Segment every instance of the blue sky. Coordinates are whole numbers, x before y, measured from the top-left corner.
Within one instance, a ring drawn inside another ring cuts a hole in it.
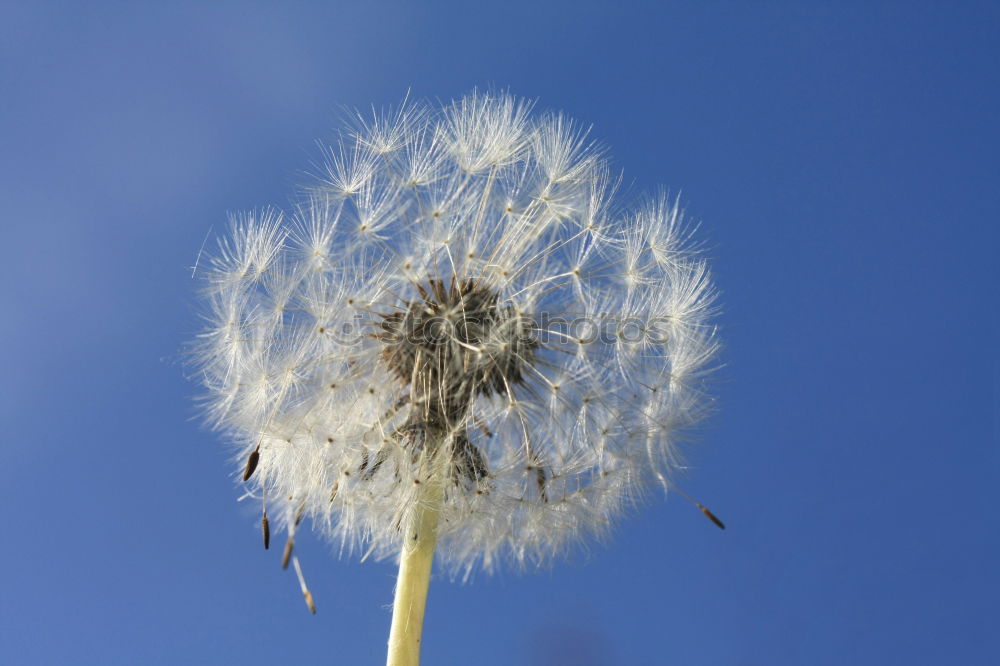
[[[85,3],[3,2],[0,6],[0,223],[6,251],[0,266],[2,392],[0,660],[3,664],[382,663],[394,574],[391,564],[342,561],[317,539],[300,539],[299,552],[320,613],[307,614],[295,581],[259,543],[254,509],[238,504],[226,447],[200,424],[181,362],[183,345],[198,329],[191,267],[207,233],[221,230],[228,211],[286,203],[316,154],[314,139],[332,136],[341,108],[397,103],[404,94],[445,100],[482,86],[502,87],[590,123],[635,191],[664,185],[680,192],[708,244],[723,297],[724,370],[717,386],[720,411],[704,429],[684,485],[728,522],[722,533],[676,496],[652,502],[620,525],[613,538],[542,572],[432,583],[424,646],[426,664],[921,665],[998,663],[998,555],[998,217],[999,11],[997,3],[711,2],[593,3]]]

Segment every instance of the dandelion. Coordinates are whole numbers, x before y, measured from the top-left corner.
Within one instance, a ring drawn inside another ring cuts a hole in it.
[[[322,170],[290,214],[269,210],[237,215],[204,274],[208,321],[196,350],[209,419],[237,442],[240,477],[261,504],[265,548],[271,538],[268,517],[288,533],[282,563],[292,562],[310,610],[316,610],[293,551],[295,531],[305,518],[346,553],[400,560],[388,663],[416,665],[432,558],[459,576],[509,563],[519,568],[547,562],[575,543],[606,534],[617,518],[653,485],[670,486],[670,472],[679,465],[678,444],[707,411],[705,381],[717,352],[713,289],[705,259],[691,241],[677,202],[660,195],[631,214],[613,205],[615,184],[606,161],[585,128],[557,113],[533,115],[530,103],[508,95],[473,93],[440,110],[414,103],[358,120],[325,152]]]

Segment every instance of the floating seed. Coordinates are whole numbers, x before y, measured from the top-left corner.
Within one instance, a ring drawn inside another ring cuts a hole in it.
[[[315,615],[316,613],[316,607],[312,596],[310,590],[304,590],[304,597],[307,605],[311,613]]]
[[[704,515],[710,519],[713,523],[721,529],[725,529],[724,523],[713,514],[709,509],[704,506],[699,504],[698,507]]]

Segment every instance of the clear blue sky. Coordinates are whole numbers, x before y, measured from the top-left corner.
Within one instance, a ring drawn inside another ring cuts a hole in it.
[[[632,186],[680,190],[710,247],[724,302],[725,363],[718,387],[720,411],[704,431],[684,484],[729,523],[721,533],[678,497],[655,501],[619,526],[614,538],[544,572],[432,584],[424,653],[427,665],[923,665],[1000,663],[998,383],[1000,16],[997,3],[762,2],[561,3],[202,3],[0,3],[0,313],[2,388],[0,662],[7,664],[377,664],[383,662],[394,573],[392,565],[338,561],[325,544],[308,537],[298,548],[320,612],[307,614],[293,575],[260,547],[255,509],[238,504],[226,447],[199,423],[180,361],[182,346],[197,331],[191,266],[208,231],[222,229],[227,211],[285,203],[342,107],[397,103],[409,87],[417,97],[448,99],[478,86],[500,86],[591,123]]]

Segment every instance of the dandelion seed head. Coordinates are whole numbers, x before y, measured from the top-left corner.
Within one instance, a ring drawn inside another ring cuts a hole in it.
[[[631,214],[613,204],[616,180],[585,129],[560,114],[531,115],[532,104],[509,95],[476,92],[439,110],[407,100],[400,108],[357,117],[338,144],[323,148],[324,162],[317,179],[288,214],[268,210],[235,216],[203,273],[206,325],[196,347],[207,417],[237,444],[241,478],[252,453],[255,466],[246,483],[267,502],[268,516],[291,530],[303,518],[347,552],[386,557],[400,552],[406,524],[420,500],[430,460],[445,480],[438,529],[438,553],[457,572],[545,562],[577,541],[605,534],[621,514],[679,465],[678,445],[711,407],[705,384],[717,356],[714,290],[705,258],[691,243],[677,201],[660,196]]]

